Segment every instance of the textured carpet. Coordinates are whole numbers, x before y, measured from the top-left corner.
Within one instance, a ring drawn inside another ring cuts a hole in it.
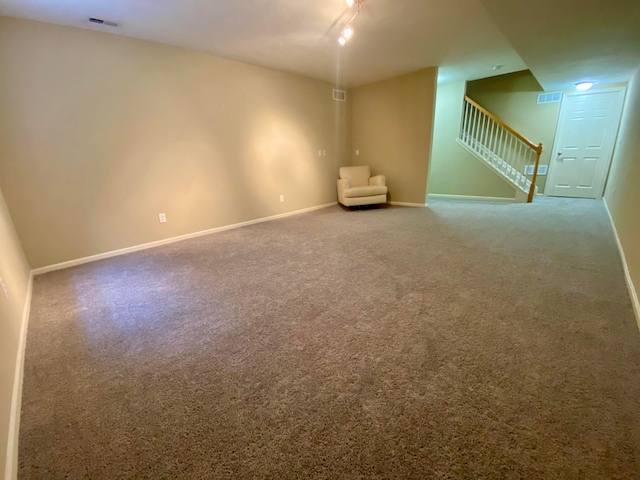
[[[610,224],[601,201],[542,198],[532,205],[431,201],[428,209],[391,207],[350,212],[338,207],[216,234],[36,277],[28,335],[20,439],[20,479],[194,478],[199,479],[422,479],[427,478],[628,479],[640,476],[640,339]]]

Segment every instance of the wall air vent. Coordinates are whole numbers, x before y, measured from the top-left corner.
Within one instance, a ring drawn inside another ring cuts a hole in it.
[[[104,26],[117,28],[121,25],[117,22],[103,19],[95,17],[88,17],[88,22],[92,24]]]
[[[345,102],[346,100],[346,91],[345,91],[334,89],[333,92],[333,100]]]
[[[541,104],[556,103],[562,101],[562,92],[551,92],[549,93],[542,93],[538,95],[537,100],[537,104]]]

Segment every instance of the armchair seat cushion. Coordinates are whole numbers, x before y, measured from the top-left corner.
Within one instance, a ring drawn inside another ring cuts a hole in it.
[[[379,195],[386,195],[387,191],[387,187],[378,185],[369,185],[365,186],[352,187],[344,190],[344,195],[346,198],[350,198],[365,197]]]

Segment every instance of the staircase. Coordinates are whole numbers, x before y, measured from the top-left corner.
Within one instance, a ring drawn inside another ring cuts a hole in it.
[[[542,148],[542,144],[536,145],[465,95],[463,117],[458,142],[516,189],[516,200],[524,202],[532,202],[536,189],[535,185]],[[525,167],[534,165],[532,172],[525,172]]]

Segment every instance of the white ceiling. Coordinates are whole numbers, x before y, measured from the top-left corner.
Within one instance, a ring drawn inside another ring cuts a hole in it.
[[[561,90],[573,87],[577,82],[589,80],[604,84],[628,81],[640,65],[640,0],[545,0],[525,1],[503,0],[480,0],[545,90]]]
[[[440,66],[439,81],[471,80],[530,68],[546,90],[564,89],[583,79],[592,79],[604,83],[628,80],[640,63],[640,0],[537,0],[528,2],[512,0],[368,0],[353,24],[356,33],[345,48],[336,43],[341,29],[354,11],[342,0],[0,0],[0,15],[4,15],[109,32],[209,53],[241,61],[296,73],[348,86],[357,86],[430,66]],[[90,24],[85,20],[90,16],[121,22],[121,27],[115,30]],[[493,65],[505,65],[499,72],[492,70]]]
[[[493,75],[492,65],[505,65],[502,73],[523,70],[526,66],[477,0],[368,0],[353,24],[356,33],[345,48],[336,42],[343,26],[354,12],[356,7],[349,9],[344,0],[0,0],[0,14],[58,24],[100,30],[195,50],[351,86],[364,84],[427,67],[440,66],[442,79],[474,79]],[[122,22],[118,30],[91,25],[85,20],[90,16]]]

